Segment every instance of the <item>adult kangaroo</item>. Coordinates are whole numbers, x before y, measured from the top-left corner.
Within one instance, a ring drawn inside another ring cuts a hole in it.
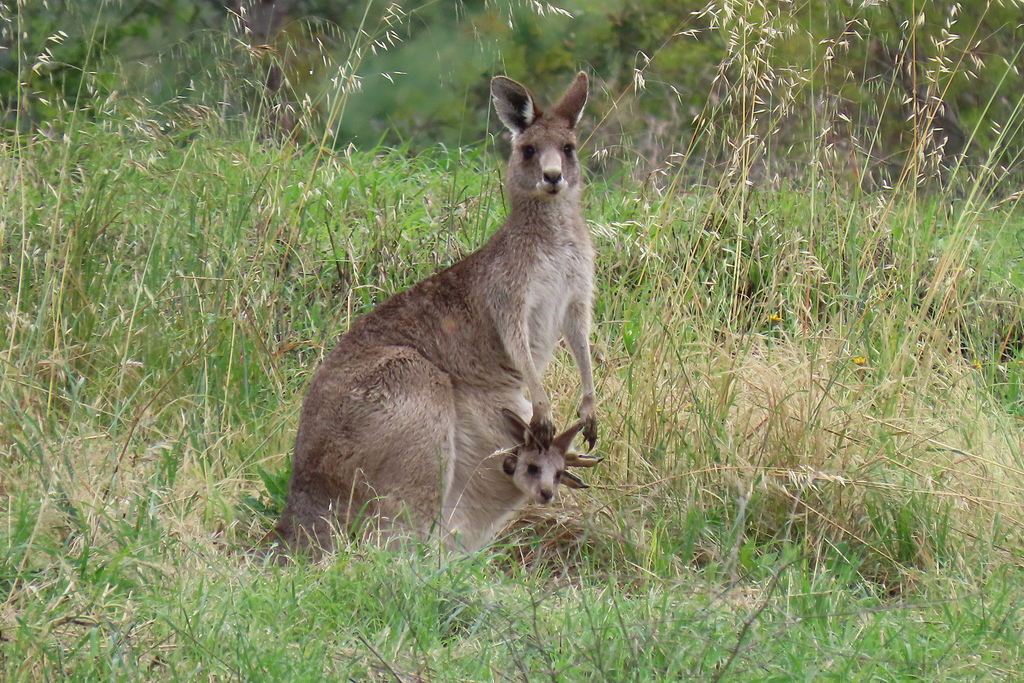
[[[580,72],[558,103],[543,113],[527,88],[501,75],[492,79],[491,91],[497,115],[512,133],[512,150],[504,185],[511,209],[503,224],[482,248],[356,319],[315,374],[301,410],[287,503],[274,532],[290,548],[330,549],[333,534],[363,518],[372,519],[386,538],[408,531],[423,541],[435,533],[450,547],[473,551],[489,541],[520,505],[529,500],[545,503],[552,497],[567,464],[565,454],[574,429],[556,439],[550,402],[541,380],[557,342],[563,337],[575,358],[582,384],[580,428],[591,450],[598,436],[589,342],[595,254],[579,207],[582,185],[575,128],[587,98],[588,76]],[[591,466],[599,460],[570,454],[568,466]],[[530,457],[514,457],[525,445]]]

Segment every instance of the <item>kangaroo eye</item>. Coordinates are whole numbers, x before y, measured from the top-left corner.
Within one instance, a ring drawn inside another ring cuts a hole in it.
[[[564,153],[567,158],[572,158],[575,149],[574,145],[570,144],[566,144],[563,149]]]
[[[536,149],[531,145],[527,145],[522,148],[523,158],[526,160],[530,160],[535,155]]]
[[[530,464],[527,469],[528,473],[531,475],[535,475],[539,473],[539,469],[537,465],[533,464]]]
[[[556,482],[560,481],[563,475],[563,471],[557,471],[555,475],[555,480]]]

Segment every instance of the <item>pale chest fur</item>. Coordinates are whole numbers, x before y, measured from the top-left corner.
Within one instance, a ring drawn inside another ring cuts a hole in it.
[[[530,279],[526,296],[526,315],[531,354],[536,368],[542,373],[550,360],[554,349],[563,335],[568,309],[574,304],[590,309],[594,275],[593,250],[588,236],[584,235],[562,242],[540,252],[537,257],[535,276]]]

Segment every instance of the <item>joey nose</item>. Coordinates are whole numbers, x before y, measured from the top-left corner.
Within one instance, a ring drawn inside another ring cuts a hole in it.
[[[539,493],[540,502],[544,503],[548,503],[553,497],[553,493],[551,489],[547,488],[542,488]]]

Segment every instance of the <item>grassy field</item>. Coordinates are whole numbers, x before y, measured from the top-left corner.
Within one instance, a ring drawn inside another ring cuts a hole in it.
[[[487,145],[465,150],[339,152],[255,140],[200,109],[187,117],[158,115],[125,98],[62,135],[7,138],[0,156],[0,647],[4,681],[221,681],[390,680],[1014,681],[1023,678],[1024,341],[1019,200],[967,182],[948,190],[855,193],[819,177],[793,185],[697,184],[681,172],[648,179],[593,177],[584,204],[599,254],[594,341],[603,465],[586,475],[594,487],[528,512],[491,548],[467,558],[425,547],[403,556],[353,544],[315,566],[267,567],[250,552],[281,509],[300,401],[312,372],[354,316],[481,245],[503,214],[500,157]],[[561,351],[546,381],[563,425],[573,418],[579,395],[572,361]]]

